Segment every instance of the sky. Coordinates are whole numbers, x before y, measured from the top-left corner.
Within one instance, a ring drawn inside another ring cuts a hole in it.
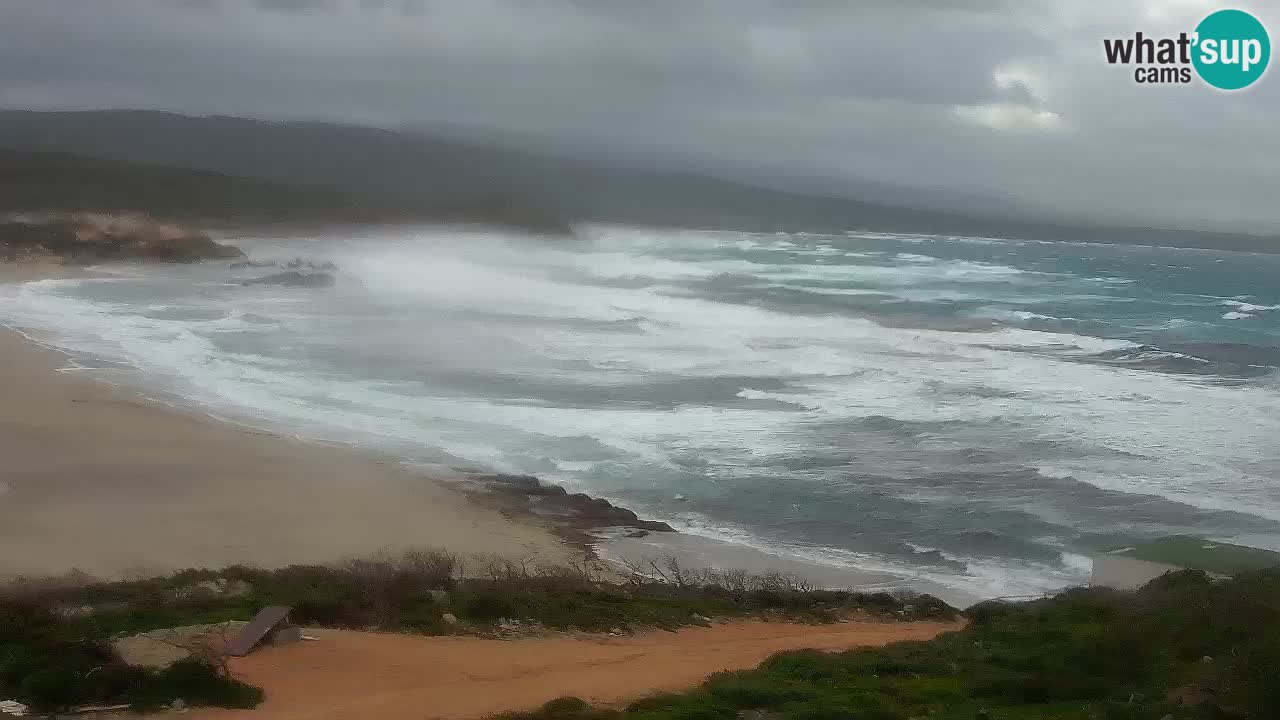
[[[1208,12],[1229,6],[1251,11],[1275,34],[1280,26],[1280,4],[1200,0],[122,0],[0,0],[0,109],[151,109],[278,119],[313,119],[458,132],[601,158],[613,158],[842,194],[868,181],[995,198],[1035,213],[1089,220],[1265,230],[1279,230],[1280,70],[1273,68],[1248,90],[1228,93],[1202,85],[1138,85],[1130,68],[1107,65],[1102,38],[1189,33]]]

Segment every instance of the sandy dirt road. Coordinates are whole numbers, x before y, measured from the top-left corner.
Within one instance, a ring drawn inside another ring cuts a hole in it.
[[[596,703],[619,704],[661,690],[677,690],[693,686],[718,670],[751,668],[778,651],[801,648],[835,650],[930,638],[961,625],[932,622],[909,623],[857,621],[821,626],[743,621],[703,628],[689,628],[676,633],[657,631],[629,637],[589,636],[499,640],[465,637],[425,637],[329,630],[315,631],[318,641],[268,648],[232,663],[236,675],[267,690],[267,701],[255,711],[198,710],[186,715],[192,720],[308,720],[476,718],[506,710],[531,708],[556,697],[572,694]]]

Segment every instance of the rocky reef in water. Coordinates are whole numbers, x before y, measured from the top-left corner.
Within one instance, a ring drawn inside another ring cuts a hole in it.
[[[86,264],[115,261],[137,261],[189,263],[212,259],[230,259],[244,257],[240,248],[215,242],[204,232],[190,230],[140,214],[74,213],[75,214],[36,216],[12,216],[0,222],[0,260],[11,261],[53,259],[68,264]]]
[[[300,287],[315,288],[330,287],[335,284],[334,276],[325,272],[305,272],[290,270],[250,279],[241,282],[242,286],[263,285],[271,285],[287,287]]]
[[[613,505],[609,501],[582,493],[570,493],[561,486],[545,484],[534,476],[499,474],[478,474],[470,477],[487,491],[502,498],[519,502],[525,510],[534,514],[554,518],[563,524],[579,530],[615,527],[625,527],[647,532],[675,532],[674,528],[665,522],[641,519],[631,510]]]

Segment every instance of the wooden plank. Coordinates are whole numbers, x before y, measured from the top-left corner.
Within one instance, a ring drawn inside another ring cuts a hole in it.
[[[248,625],[233,639],[227,644],[226,651],[228,655],[239,657],[247,655],[256,647],[278,626],[286,622],[291,608],[287,606],[270,606],[262,609]]]

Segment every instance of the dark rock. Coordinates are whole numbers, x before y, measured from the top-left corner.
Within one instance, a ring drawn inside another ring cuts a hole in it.
[[[204,260],[242,257],[243,253],[237,248],[215,242],[204,233],[187,230],[172,224],[162,223],[143,215],[82,213],[65,216],[51,216],[35,219],[0,222],[0,257],[10,258],[52,256],[69,263],[89,263],[138,260],[164,262],[189,263]]]
[[[310,288],[329,287],[333,286],[335,282],[334,277],[327,273],[318,272],[314,273],[307,273],[296,271],[287,271],[244,281],[240,284],[247,286],[256,285],[275,285],[289,287],[306,287]]]
[[[661,521],[641,520],[633,525],[643,529],[660,532],[675,532],[675,529],[668,524]]]
[[[627,534],[626,533],[625,537],[630,538],[642,538],[646,537],[650,534],[649,531],[643,530],[638,530]]]
[[[271,635],[271,644],[279,646],[286,645],[301,641],[303,635],[301,626],[289,625],[278,630]]]
[[[262,261],[245,260],[237,262],[231,263],[228,268],[233,269],[260,268],[271,267],[275,267],[276,263],[273,261]]]
[[[1166,695],[1166,701],[1178,706],[1192,707],[1204,704],[1212,698],[1213,693],[1211,689],[1194,684],[1189,684],[1170,689]]]
[[[530,496],[562,496],[567,495],[567,491],[561,486],[544,484],[535,476],[497,474],[499,475],[480,475],[472,476],[474,480],[478,480],[507,492],[516,492]]]
[[[283,268],[289,270],[305,270],[325,272],[333,272],[337,269],[334,263],[330,261],[325,261],[318,263],[301,258],[295,258],[283,264]]]
[[[471,476],[490,491],[504,495],[524,498],[527,507],[536,507],[538,511],[555,514],[565,518],[569,524],[585,529],[605,527],[629,527],[645,531],[664,532],[674,532],[674,528],[663,522],[640,519],[632,510],[616,506],[603,498],[595,498],[584,493],[569,493],[562,487],[544,484],[536,477],[524,475],[489,475],[482,474]]]

